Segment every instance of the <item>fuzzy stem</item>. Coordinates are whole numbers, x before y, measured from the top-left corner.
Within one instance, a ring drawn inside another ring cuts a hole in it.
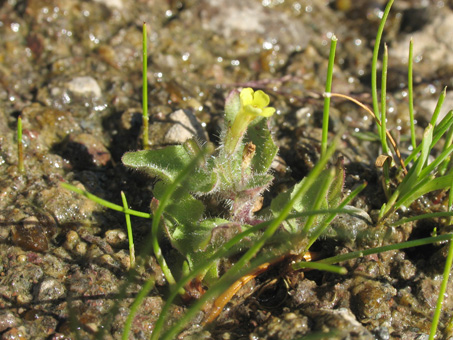
[[[226,135],[226,139],[224,147],[225,152],[229,155],[231,155],[235,153],[246,131],[248,126],[254,118],[251,116],[243,112],[239,112],[236,117],[232,125],[228,130]]]

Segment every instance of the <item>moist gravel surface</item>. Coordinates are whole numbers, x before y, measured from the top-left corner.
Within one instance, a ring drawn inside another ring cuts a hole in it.
[[[124,215],[106,209],[60,186],[62,180],[120,205],[123,190],[132,208],[148,212],[155,180],[121,166],[122,153],[141,148],[142,23],[148,23],[148,78],[151,144],[153,148],[179,143],[190,134],[217,144],[225,97],[233,88],[250,87],[267,91],[277,112],[272,119],[274,137],[281,149],[274,169],[275,185],[264,200],[302,179],[319,159],[323,97],[331,34],[339,37],[332,90],[352,96],[370,106],[370,70],[373,42],[386,1],[264,0],[198,1],[128,0],[3,0],[0,7],[0,339],[92,339],[101,328],[106,339],[120,339],[134,298],[147,280],[154,280],[153,288],[139,308],[133,321],[129,339],[149,339],[168,292],[163,274],[152,254],[137,259],[138,280],[128,285],[124,296],[118,300],[118,293],[126,278],[130,263]],[[320,332],[330,332],[331,339],[427,339],[440,285],[447,249],[443,244],[364,257],[343,263],[349,274],[342,276],[315,271],[283,273],[275,268],[252,281],[237,294],[214,324],[201,328],[202,311],[179,337],[183,339],[295,339]],[[388,126],[406,153],[409,125],[407,97],[407,58],[409,37],[414,37],[414,93],[418,136],[426,128],[442,88],[452,85],[453,26],[453,1],[396,0],[383,35],[390,52],[388,91]],[[333,99],[330,120],[331,137],[344,130],[338,153],[345,157],[347,191],[366,180],[370,185],[352,204],[363,210],[364,218],[338,216],[329,232],[313,246],[321,257],[429,236],[435,226],[442,233],[443,221],[431,220],[395,227],[377,228],[373,222],[376,212],[385,201],[374,162],[379,153],[378,142],[361,140],[357,135],[376,131],[372,118],[349,102]],[[452,336],[453,287],[449,284],[437,337],[447,339]],[[405,214],[444,211],[446,206],[429,196],[415,202]],[[137,252],[142,249],[150,227],[150,220],[132,218]],[[25,174],[17,169],[16,127],[19,115],[23,122]],[[167,326],[182,316],[189,305],[179,300],[168,315]],[[448,93],[442,115],[453,107],[453,97]],[[166,257],[172,259],[172,249],[165,248]],[[106,327],[106,317],[112,317],[111,327]]]

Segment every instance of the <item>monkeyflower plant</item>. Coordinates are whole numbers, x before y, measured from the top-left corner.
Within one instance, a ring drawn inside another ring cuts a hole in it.
[[[271,165],[279,149],[274,142],[270,131],[268,118],[275,114],[275,109],[269,106],[270,100],[268,95],[261,90],[255,91],[250,88],[245,88],[241,91],[233,90],[226,99],[225,108],[225,120],[220,136],[220,147],[216,150],[204,147],[195,139],[191,139],[180,145],[169,146],[155,150],[145,150],[126,153],[122,159],[124,165],[161,179],[154,186],[151,210],[156,211],[168,187],[172,185],[180,173],[185,171],[195,162],[187,179],[180,184],[165,207],[160,226],[173,247],[179,251],[185,259],[183,268],[187,273],[199,262],[207,259],[224,244],[237,234],[257,224],[277,216],[293,197],[293,191],[304,185],[303,181],[287,192],[277,196],[269,207],[262,209],[262,194],[270,185],[274,178],[270,171]],[[293,207],[294,213],[312,209],[324,209],[335,208],[339,205],[343,183],[344,172],[341,165],[335,168],[333,172],[325,170]],[[284,223],[279,231],[280,237],[292,238],[291,234],[308,236],[306,223],[309,219],[311,226],[320,225],[323,219],[318,216],[318,220],[311,218],[295,218]],[[221,273],[220,265],[221,259],[216,259],[199,279],[208,285],[216,280]],[[238,243],[231,254],[246,250],[259,235],[253,234]],[[165,263],[162,254],[155,249],[156,256],[162,258],[161,265]],[[172,275],[168,272],[167,279]],[[320,191],[320,186],[326,189]]]

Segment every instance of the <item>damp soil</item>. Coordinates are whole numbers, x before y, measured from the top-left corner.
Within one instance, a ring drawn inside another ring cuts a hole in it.
[[[103,208],[84,197],[61,188],[62,180],[121,205],[120,191],[125,193],[132,208],[148,212],[155,180],[122,167],[121,158],[123,152],[140,149],[142,80],[141,75],[142,22],[148,26],[148,78],[151,144],[153,148],[179,143],[192,134],[217,144],[225,97],[233,88],[249,86],[267,91],[277,112],[272,119],[273,133],[280,150],[273,170],[277,179],[264,201],[302,179],[319,159],[322,107],[330,38],[333,33],[339,38],[333,82],[333,91],[349,95],[370,106],[370,68],[373,43],[385,1],[245,1],[73,0],[3,0],[0,6],[0,339],[76,339],[75,328],[82,339],[94,338],[117,299],[117,294],[130,266],[124,215]],[[425,339],[429,332],[446,255],[445,245],[439,244],[421,248],[389,252],[343,263],[349,274],[342,276],[320,272],[288,272],[275,267],[246,285],[229,304],[217,321],[202,329],[202,311],[181,335],[181,339],[294,339],[319,332],[339,331],[336,339]],[[388,95],[388,127],[398,139],[402,152],[406,151],[409,129],[407,97],[407,41],[414,36],[416,121],[418,135],[428,123],[440,91],[452,82],[450,33],[453,14],[451,1],[396,0],[384,36],[390,51]],[[332,100],[329,134],[343,133],[337,156],[343,155],[346,169],[346,192],[366,180],[369,186],[352,204],[363,210],[364,219],[339,215],[330,229],[312,248],[321,257],[429,236],[434,228],[443,233],[443,221],[431,220],[395,227],[377,228],[374,222],[377,210],[385,201],[374,162],[379,153],[378,143],[360,137],[376,129],[372,119],[348,101]],[[139,258],[139,279],[129,287],[103,337],[120,339],[133,299],[149,277],[156,283],[132,322],[131,339],[149,338],[167,295],[166,283],[153,255]],[[447,209],[438,197],[424,197],[395,217]],[[439,339],[452,337],[448,325],[453,307],[453,287],[449,284],[438,333]],[[16,128],[18,115],[23,119],[25,174],[17,170]],[[148,219],[132,219],[137,250],[142,249],[150,227]],[[170,310],[169,323],[183,315],[188,305],[180,301]],[[447,95],[445,112],[451,108],[451,95]],[[174,254],[167,246],[166,254],[170,262]]]

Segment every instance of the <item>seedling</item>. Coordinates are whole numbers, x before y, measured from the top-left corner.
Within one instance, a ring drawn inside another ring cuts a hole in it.
[[[241,92],[234,90],[227,98],[225,108],[225,125],[221,134],[221,146],[217,151],[208,150],[204,156],[201,146],[193,139],[179,146],[170,146],[163,149],[142,151],[126,153],[123,157],[123,163],[127,166],[143,171],[162,180],[155,185],[151,208],[154,214],[153,229],[156,256],[171,284],[175,282],[173,276],[157,246],[157,233],[159,216],[162,216],[162,227],[173,246],[186,258],[188,271],[191,271],[196,263],[211,256],[215,251],[236,234],[260,222],[265,216],[254,216],[259,207],[261,194],[270,184],[274,177],[268,172],[278,149],[272,139],[266,119],[274,113],[275,109],[269,106],[269,97],[263,92],[245,88]],[[332,148],[317,168],[318,178],[308,182],[308,177],[292,190],[276,197],[270,207],[270,212],[277,217],[283,210],[287,216],[294,207],[296,212],[326,208],[334,208],[340,203],[343,184],[344,171],[341,164],[332,170],[322,170],[333,151]],[[301,250],[311,230],[323,221],[314,217],[309,217],[306,221],[296,219],[284,224],[285,231],[301,237]],[[220,205],[227,206],[222,216],[203,218],[208,210],[200,199],[208,196],[215,196]],[[178,185],[165,207],[161,203],[169,187],[175,185],[177,177],[187,170],[190,163],[195,163],[194,169],[190,171],[190,179]],[[197,279],[207,283],[212,282],[219,278],[218,260]],[[236,245],[237,250],[249,246],[259,235],[250,235],[249,241]],[[324,187],[320,193],[315,189],[320,186]],[[283,221],[284,217],[274,228],[275,230]]]

